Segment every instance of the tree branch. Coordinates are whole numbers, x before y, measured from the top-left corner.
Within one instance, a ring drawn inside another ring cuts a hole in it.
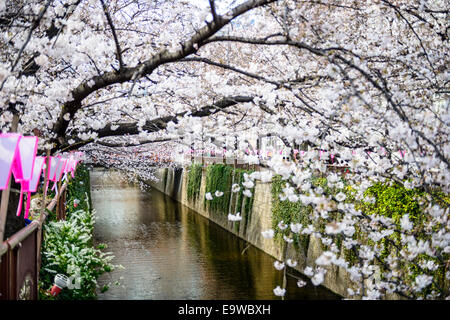
[[[73,100],[67,102],[62,106],[60,114],[53,128],[54,133],[58,137],[52,140],[59,149],[65,135],[70,122],[75,114],[81,107],[82,101],[91,94],[96,91],[114,84],[118,84],[130,81],[134,81],[136,78],[151,74],[155,69],[164,64],[177,61],[195,52],[206,43],[205,41],[234,19],[252,9],[263,6],[276,1],[277,0],[249,0],[237,6],[226,14],[222,16],[217,16],[217,19],[198,30],[190,39],[182,43],[180,48],[174,51],[163,49],[149,59],[131,68],[124,67],[120,72],[107,72],[100,76],[96,76],[83,82],[71,92]],[[69,120],[63,119],[66,112],[70,115]],[[88,85],[88,83],[93,83],[93,85]]]
[[[122,53],[118,39],[114,25],[112,19],[104,2],[104,0],[100,0],[100,1],[102,5],[105,16],[109,25],[110,26],[113,37],[115,43],[116,49],[117,58],[119,62],[119,70],[123,69],[124,65],[122,57]]]
[[[228,97],[218,101],[211,105],[206,106],[189,114],[193,117],[206,117],[222,110],[240,103],[252,102],[254,98],[251,96],[235,96],[231,97]],[[132,135],[136,135],[140,133],[138,122],[133,122],[129,123],[123,123],[115,125],[113,124],[108,124],[102,129],[95,131],[98,135],[99,138],[114,136]],[[182,117],[188,113],[188,111],[184,111],[176,114],[173,116],[166,116],[146,121],[142,128],[144,130],[150,133],[159,131],[165,129],[168,123],[171,122],[178,123],[178,117]],[[82,141],[77,138],[75,144],[69,145],[65,142],[72,137],[67,137],[61,144],[51,151],[54,152],[61,150],[67,151],[74,150],[94,141],[93,139]],[[74,130],[72,138],[77,136],[78,132]],[[118,128],[112,129],[117,126]]]

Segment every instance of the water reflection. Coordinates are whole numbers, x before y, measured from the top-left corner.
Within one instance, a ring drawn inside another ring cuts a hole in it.
[[[117,270],[110,274],[103,275],[99,280],[99,286],[111,284],[107,292],[99,294],[99,299],[277,299],[272,290],[282,283],[282,273],[273,268],[274,259],[257,248],[250,246],[241,254],[246,247],[246,243],[219,226],[154,189],[148,192],[144,192],[122,180],[119,174],[96,169],[91,173],[92,195],[94,207],[97,211],[97,218],[94,234],[96,242],[105,242],[116,257],[114,263],[123,265],[126,270]],[[309,283],[304,289],[296,286],[297,279],[288,276],[287,299],[337,299],[336,295],[322,287],[316,287]],[[120,285],[114,285],[115,280],[120,280]]]

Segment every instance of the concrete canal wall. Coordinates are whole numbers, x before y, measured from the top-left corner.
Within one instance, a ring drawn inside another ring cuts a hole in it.
[[[182,169],[165,168],[167,169],[158,169],[156,176],[160,179],[157,182],[147,181],[148,184],[216,223],[227,230],[247,241],[251,244],[279,260],[282,260],[282,246],[272,239],[265,239],[261,234],[262,231],[272,228],[272,206],[271,183],[262,183],[257,180],[254,191],[254,200],[252,208],[246,223],[239,223],[239,228],[233,227],[234,223],[227,220],[228,213],[215,212],[204,207],[206,179],[206,171],[203,167],[199,197],[193,201],[188,200],[187,195],[188,174],[186,168]],[[298,264],[295,269],[302,272],[306,266],[313,266],[315,260],[319,257],[322,251],[320,240],[311,236],[307,249],[295,248],[290,244],[287,251],[287,256],[298,261]],[[332,291],[342,296],[347,296],[347,289],[351,283],[345,270],[339,267],[332,266],[328,268],[323,285]]]

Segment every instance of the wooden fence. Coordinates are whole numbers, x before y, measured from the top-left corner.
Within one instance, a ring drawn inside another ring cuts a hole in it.
[[[44,216],[32,222],[1,243],[0,244],[0,300],[38,300],[38,284],[41,256],[41,245],[43,238],[43,232],[42,227],[46,217],[46,212],[41,212]],[[67,184],[65,183],[57,194],[46,208],[51,212],[56,208],[57,219],[65,219],[65,201]]]

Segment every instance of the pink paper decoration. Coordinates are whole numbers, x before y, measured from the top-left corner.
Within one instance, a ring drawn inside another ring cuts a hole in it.
[[[66,166],[67,159],[65,158],[60,158],[55,175],[55,182],[58,181],[60,181],[63,173]]]
[[[61,179],[64,168],[65,168],[67,159],[65,158],[58,157],[58,162],[56,166],[55,174],[54,175],[52,181],[54,181],[54,185],[52,189],[53,190],[55,190],[56,194],[58,194],[57,183]]]
[[[23,192],[27,192],[27,200],[24,218],[26,219],[28,218],[31,200],[31,192],[36,192],[38,187],[39,180],[42,172],[43,167],[46,157],[36,157],[33,170],[32,177],[30,181],[22,181],[21,184]],[[18,215],[20,215],[20,211],[18,209]]]
[[[56,170],[58,166],[59,162],[59,157],[53,157],[51,156],[49,160],[49,166],[47,169],[48,178],[47,183],[45,187],[46,191],[48,188],[48,184],[49,186],[50,181],[55,181]]]
[[[11,134],[0,134],[0,190],[6,189],[10,178],[14,160],[16,154],[18,149],[18,144],[21,137],[19,134],[15,134],[9,133]]]
[[[48,180],[51,181],[55,181],[55,178],[56,172],[60,159],[59,157],[50,157],[50,164],[48,170]]]
[[[63,170],[64,173],[70,172],[69,171],[72,159],[70,158],[67,159],[64,169]]]
[[[39,180],[42,172],[46,157],[43,157],[39,156],[37,157],[36,157],[32,178],[29,183],[29,188],[27,189],[31,192],[36,192],[38,187]]]
[[[24,217],[28,219],[31,197],[31,192],[36,192],[38,187],[40,177],[42,172],[46,157],[36,157],[38,142],[38,138],[33,136],[22,137],[20,134],[12,133],[0,134],[0,190],[6,189],[12,172],[16,182],[20,182],[21,187],[19,204],[17,210],[18,217],[21,213],[23,202],[23,193],[27,192],[27,203]],[[57,181],[61,180],[63,173],[71,172],[73,177],[75,172],[77,163],[82,156],[82,153],[78,152],[71,155],[70,158],[50,157],[48,169],[48,180],[45,188],[48,188],[49,181],[54,181],[56,186]]]
[[[75,164],[75,160],[73,156],[71,155],[67,160],[66,165],[64,171],[67,175],[70,171],[71,173]]]
[[[18,216],[20,216],[22,208],[23,200],[23,193],[28,191],[29,186],[29,182],[32,178],[32,175],[36,157],[36,153],[38,145],[38,137],[28,136],[30,137],[22,137],[19,141],[18,147],[16,150],[16,155],[13,164],[12,171],[14,175],[16,182],[21,182],[21,186],[19,202],[16,214]],[[27,205],[29,204],[31,195],[29,193],[27,200]],[[26,212],[26,219],[28,216],[28,212]]]
[[[23,180],[27,181],[31,180],[38,144],[38,137],[28,136],[30,137],[23,137],[19,140],[18,149],[18,157],[16,153],[16,156],[14,160],[12,171],[14,175],[16,182],[19,182]]]
[[[75,160],[74,164],[73,165],[72,171],[73,175],[75,174],[78,162],[79,162],[79,160]]]

